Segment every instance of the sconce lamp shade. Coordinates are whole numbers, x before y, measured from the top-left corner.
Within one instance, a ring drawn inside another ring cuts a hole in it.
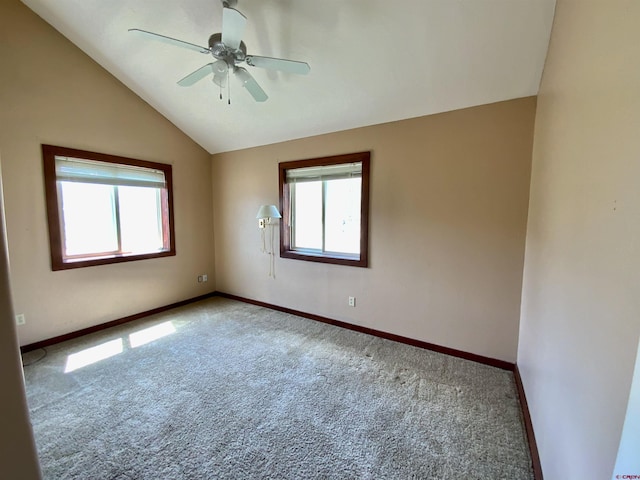
[[[257,219],[270,218],[283,218],[275,205],[262,205],[259,210],[256,216]]]

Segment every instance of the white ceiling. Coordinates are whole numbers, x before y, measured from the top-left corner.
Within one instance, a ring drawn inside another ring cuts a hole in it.
[[[175,82],[212,60],[211,56],[142,38],[126,31],[130,28],[140,28],[205,46],[211,33],[221,31],[222,9],[221,0],[23,0],[29,7],[212,154],[216,153],[479,105],[537,94],[548,46],[556,0],[239,0],[237,7],[248,19],[244,40],[249,54],[286,58],[310,63],[311,74],[302,76],[246,67],[270,97],[266,103],[256,103],[240,85],[231,84],[232,105],[219,100],[219,89],[208,78],[186,89]]]

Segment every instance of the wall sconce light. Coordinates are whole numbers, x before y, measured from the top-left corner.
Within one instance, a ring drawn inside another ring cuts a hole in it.
[[[256,218],[259,219],[259,228],[264,229],[266,225],[271,223],[271,219],[274,218],[278,219],[283,218],[275,205],[262,205],[257,213]]]
[[[269,276],[275,279],[275,263],[274,240],[274,224],[272,223],[272,219],[278,219],[283,218],[275,205],[262,205],[259,209],[256,218],[259,220],[258,225],[261,230],[262,252],[268,254],[270,257],[270,267]],[[270,244],[266,246],[265,239],[265,230],[268,225],[270,228]]]

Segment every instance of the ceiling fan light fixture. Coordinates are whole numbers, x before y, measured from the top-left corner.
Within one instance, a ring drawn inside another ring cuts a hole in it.
[[[225,88],[227,84],[228,72],[229,67],[227,63],[223,60],[218,60],[212,64],[211,68],[213,73],[213,77],[212,82],[222,88]]]
[[[216,75],[226,75],[229,67],[226,61],[222,60],[221,60],[214,62],[212,66],[213,74]]]
[[[212,79],[213,83],[220,87],[221,88],[225,88],[226,86],[227,75],[225,74],[221,74],[223,75],[214,75]]]

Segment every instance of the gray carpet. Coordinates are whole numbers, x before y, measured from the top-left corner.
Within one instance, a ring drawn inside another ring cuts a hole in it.
[[[533,479],[529,453],[512,373],[231,300],[214,298],[47,348],[47,356],[38,361],[41,350],[24,355],[28,400],[43,472],[46,479],[429,479]],[[64,374],[68,356],[91,347],[122,339],[122,353]],[[176,332],[132,349],[133,332],[170,321]]]

